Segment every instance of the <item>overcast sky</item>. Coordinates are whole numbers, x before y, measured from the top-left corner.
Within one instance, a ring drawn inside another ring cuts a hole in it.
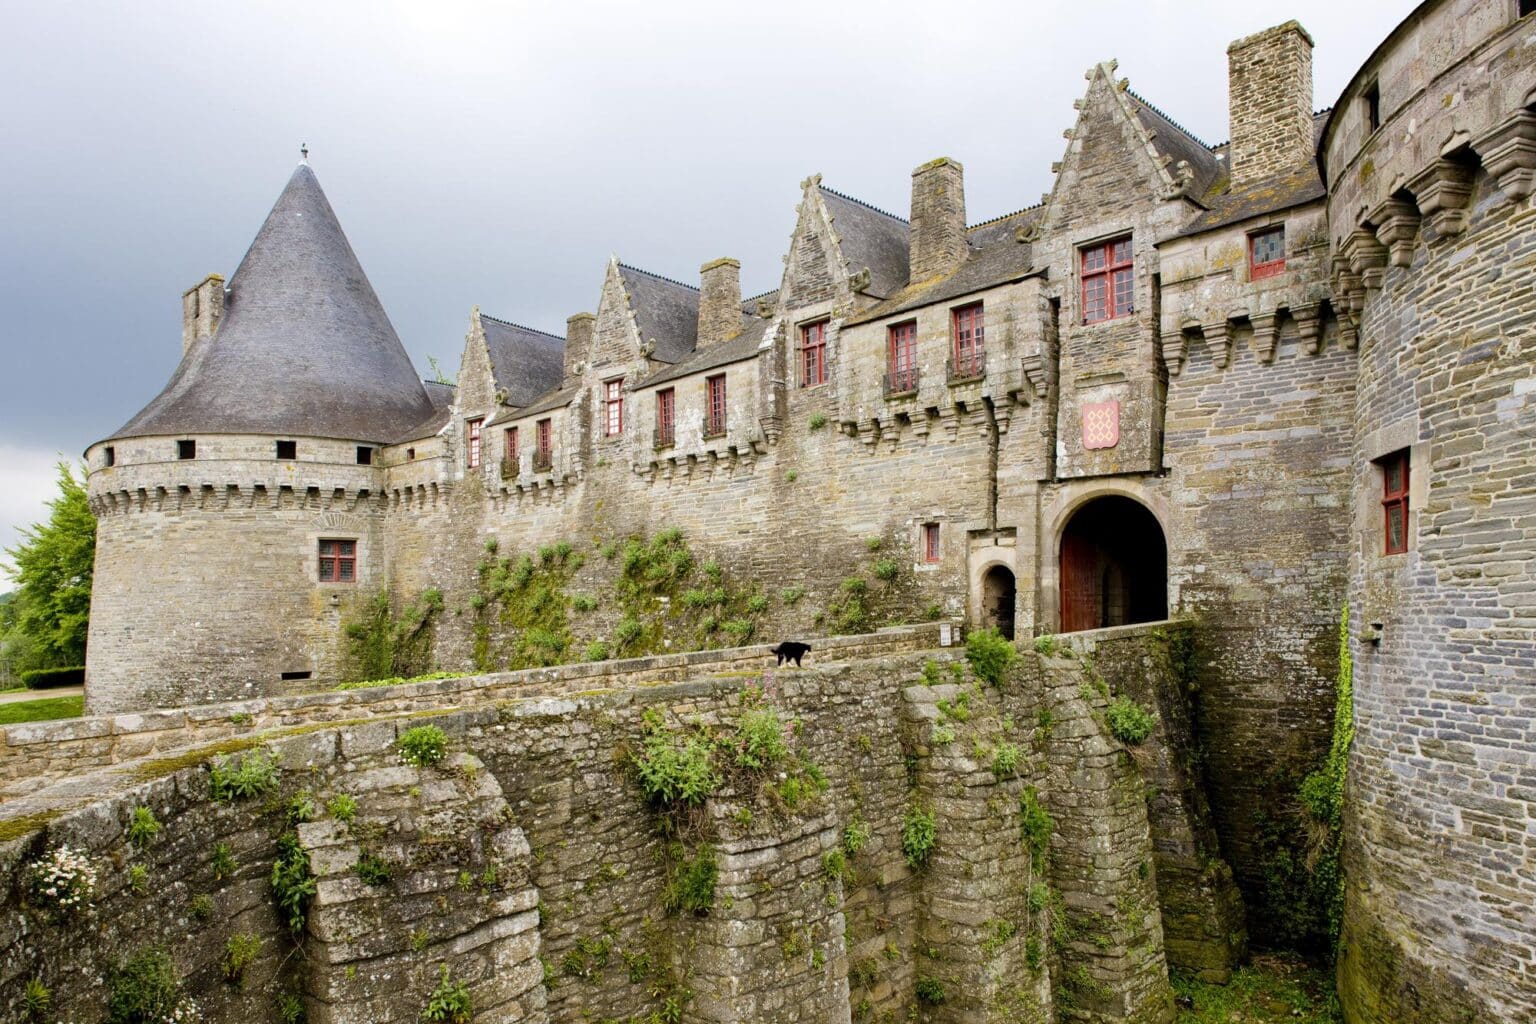
[[[740,258],[746,295],[777,287],[802,178],[820,171],[827,185],[905,217],[913,166],[942,154],[964,162],[969,220],[975,223],[1040,201],[1092,63],[1115,57],[1132,88],[1209,144],[1227,138],[1227,43],[1290,16],[1314,36],[1315,106],[1330,106],[1354,71],[1413,4],[1301,0],[1265,5],[1201,2],[994,3],[801,0],[603,3],[305,2],[0,2],[0,339],[7,393],[0,407],[0,546],[14,543],[13,527],[42,518],[58,452],[71,457],[121,425],[160,389],[180,358],[180,293],[211,271],[231,274],[308,142],[313,166],[399,334],[425,374],[429,355],[455,373],[470,308],[561,334],[568,314],[594,308],[607,255],[694,284],[700,263],[722,255]]]

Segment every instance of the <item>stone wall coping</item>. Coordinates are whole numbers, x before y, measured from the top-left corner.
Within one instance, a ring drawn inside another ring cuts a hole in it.
[[[599,692],[620,693],[685,681],[684,676],[773,669],[766,646],[760,645],[567,665],[382,686],[247,699],[223,703],[14,725],[0,728],[0,805],[7,810],[44,788],[148,756],[162,757],[207,743],[256,743],[278,730],[316,728],[371,718],[463,708],[476,704],[537,698],[556,702]],[[937,623],[884,628],[872,633],[813,639],[817,666],[938,647],[939,631]],[[551,714],[546,710],[519,710],[518,715]]]

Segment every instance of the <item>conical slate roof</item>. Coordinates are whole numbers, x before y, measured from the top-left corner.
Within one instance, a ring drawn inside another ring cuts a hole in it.
[[[358,261],[311,169],[303,164],[296,169],[231,280],[223,319],[212,337],[192,347],[161,394],[115,434],[114,438],[163,434],[234,433],[324,437],[386,443],[433,415],[433,404]]]

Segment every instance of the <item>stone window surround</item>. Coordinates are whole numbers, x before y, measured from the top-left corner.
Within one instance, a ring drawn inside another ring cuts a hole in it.
[[[485,420],[484,416],[465,419],[465,464],[467,469],[478,469],[483,461],[483,431]]]
[[[828,337],[831,325],[830,315],[821,315],[796,325],[796,336],[798,340],[796,348],[799,388],[812,388],[819,387],[827,383],[829,378],[828,355]],[[806,353],[813,347],[818,350],[818,362],[819,376],[817,380],[811,382],[806,375]],[[806,345],[811,331],[820,327],[819,338],[815,346]]]
[[[316,535],[311,548],[314,553],[314,577],[321,586],[355,588],[360,581],[361,545],[360,538],[347,536]],[[339,546],[334,554],[326,557],[321,554],[323,545],[328,544],[340,545],[344,543],[353,545],[351,556],[341,555]],[[322,576],[321,566],[324,561],[332,561],[334,576],[328,580]],[[344,562],[350,562],[352,569],[351,579],[341,579],[340,566]]]
[[[967,301],[950,309],[950,322],[951,328],[950,353],[957,378],[978,376],[984,372],[986,360],[985,335],[985,301],[979,300]],[[971,322],[972,335],[968,352],[961,352],[961,340],[962,320],[974,313]]]
[[[1086,317],[1083,271],[1083,257],[1086,252],[1106,245],[1124,238],[1131,242],[1131,269],[1134,290],[1135,284],[1135,273],[1139,263],[1135,246],[1136,232],[1132,226],[1124,225],[1112,229],[1090,230],[1069,241],[1071,255],[1071,273],[1073,277],[1073,291],[1077,300],[1076,316],[1069,321],[1079,327],[1094,327],[1113,323],[1133,317],[1136,313],[1134,294],[1131,308],[1128,312],[1119,316],[1111,315],[1089,322]],[[1109,307],[1113,311],[1113,297],[1111,293],[1108,297]]]
[[[915,568],[919,570],[932,570],[937,568],[942,561],[943,532],[941,523],[936,520],[922,521],[918,526],[918,541],[917,545],[918,557]]]
[[[603,436],[607,438],[620,437],[624,431],[624,376],[603,380]]]
[[[1285,247],[1286,239],[1286,224],[1283,214],[1266,220],[1263,224],[1249,229],[1247,233],[1247,267],[1249,282],[1267,279],[1284,273],[1287,263]],[[1278,259],[1262,263],[1255,263],[1255,244],[1259,237],[1279,231],[1281,238],[1281,254]]]
[[[1429,443],[1417,439],[1418,425],[1416,416],[1409,416],[1370,432],[1361,440],[1360,454],[1363,464],[1357,494],[1356,521],[1361,553],[1369,565],[1393,565],[1405,560],[1417,550],[1417,538],[1420,514],[1427,500],[1430,465]],[[1385,518],[1382,511],[1384,476],[1382,460],[1406,448],[1409,454],[1409,470],[1407,551],[1389,554],[1385,552]]]

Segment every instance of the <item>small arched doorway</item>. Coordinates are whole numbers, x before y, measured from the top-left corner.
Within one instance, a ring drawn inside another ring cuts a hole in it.
[[[982,617],[985,625],[996,627],[1004,638],[1014,640],[1016,609],[1016,582],[1014,574],[1005,566],[997,565],[987,570],[982,581]]]
[[[1167,615],[1167,558],[1165,538],[1156,517],[1140,503],[1124,496],[1106,496],[1089,501],[1072,516],[1062,534],[1060,552],[1060,592],[1061,632],[1069,632],[1164,619]]]

